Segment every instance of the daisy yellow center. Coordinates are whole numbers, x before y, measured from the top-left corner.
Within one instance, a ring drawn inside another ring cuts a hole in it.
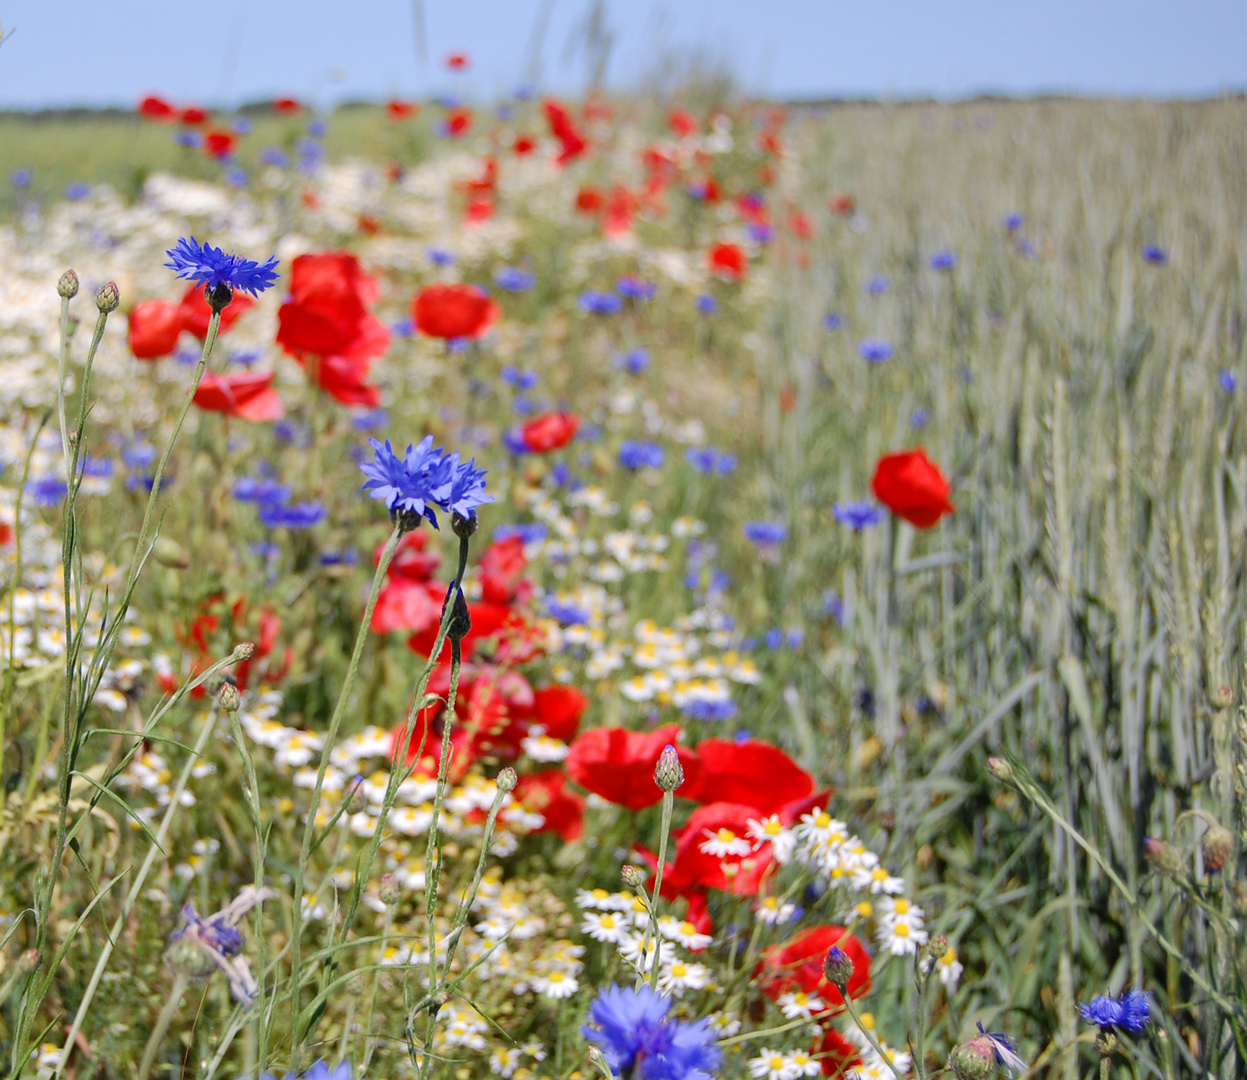
[[[906,914],[909,910],[909,905],[907,901],[903,899],[896,899],[893,910],[895,914]]]
[[[599,901],[607,899],[610,895],[605,889],[597,888],[592,891],[592,895],[594,899]]]
[[[681,933],[685,935],[692,935],[697,933],[696,927],[690,922],[685,921],[681,923],[679,928]]]
[[[764,826],[764,832],[769,836],[779,835],[782,830],[782,826],[780,822],[776,820],[768,820]]]
[[[560,972],[552,972],[549,977],[549,982],[553,984],[561,983],[565,978],[564,974]]]
[[[859,917],[864,919],[872,917],[873,912],[873,905],[867,901],[862,901],[856,905],[855,909]]]
[[[888,875],[885,869],[877,868],[872,871],[872,878],[876,881],[885,881]]]
[[[894,935],[899,938],[908,938],[911,929],[904,923],[898,923],[893,930]]]
[[[809,999],[807,995],[801,991],[799,991],[794,994],[794,1003],[798,1005],[804,1005],[808,1003]]]
[[[634,912],[643,912],[646,910],[643,902],[638,897],[633,899],[632,904],[632,908]]]
[[[600,920],[600,926],[606,929],[613,929],[616,925],[616,921],[613,915],[609,914],[604,914]]]
[[[940,959],[940,963],[946,966],[950,966],[956,962],[956,952],[950,947]]]
[[[672,977],[682,978],[687,975],[687,967],[681,963],[676,963],[672,965],[671,972]]]
[[[769,911],[777,910],[779,906],[779,902],[777,898],[769,897],[762,900],[762,907]]]
[[[782,1057],[774,1054],[770,1059],[770,1069],[777,1071],[782,1069],[784,1065],[784,1061]]]
[[[821,812],[814,821],[817,828],[824,829],[830,825],[832,818],[825,812]]]

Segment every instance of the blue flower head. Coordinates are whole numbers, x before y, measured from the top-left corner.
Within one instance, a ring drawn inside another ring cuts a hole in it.
[[[661,468],[664,461],[664,452],[657,444],[650,442],[635,441],[627,440],[621,444],[619,452],[620,463],[626,468],[634,471],[643,468]]]
[[[1106,995],[1097,997],[1087,1004],[1080,1005],[1079,1010],[1084,1020],[1097,1026],[1101,1031],[1120,1030],[1136,1035],[1142,1033],[1149,1021],[1149,993],[1133,989],[1117,999]]]
[[[931,268],[937,270],[950,270],[954,269],[957,263],[957,256],[955,252],[949,249],[944,249],[935,253],[929,258],[928,263]]]
[[[410,445],[402,458],[395,454],[388,439],[384,444],[375,439],[369,440],[374,452],[374,461],[361,461],[361,469],[368,478],[363,487],[374,499],[383,499],[391,513],[404,511],[425,518],[434,528],[438,527],[436,508],[470,520],[479,506],[495,500],[485,493],[485,472],[476,468],[475,461],[462,463],[457,452],[446,456],[441,448],[434,448],[431,434],[414,447]]]
[[[614,292],[603,292],[590,290],[581,294],[578,301],[578,305],[582,311],[592,314],[615,314],[622,310],[623,301],[621,296]]]
[[[613,361],[614,366],[633,375],[638,375],[645,371],[649,364],[651,359],[649,351],[643,348],[636,348],[625,354],[616,356]]]
[[[894,353],[894,348],[891,343],[881,340],[868,339],[859,342],[859,353],[864,360],[874,363],[881,363],[890,360]]]
[[[201,246],[195,238],[179,238],[175,247],[167,251],[171,261],[164,265],[175,272],[177,277],[195,281],[211,290],[221,285],[255,295],[270,288],[277,280],[276,268],[279,262],[275,256],[261,264],[232,253],[227,255],[220,249],[207,244]]]
[[[1013,233],[1020,229],[1024,222],[1024,216],[1020,213],[1015,212],[1008,215],[1004,221],[1005,227],[1009,233]]]
[[[529,290],[535,285],[536,279],[534,275],[517,267],[508,266],[499,269],[494,276],[494,280],[498,287],[509,292],[523,292]]]
[[[24,188],[30,185],[32,178],[31,170],[27,168],[19,168],[12,173],[10,179],[13,186],[17,188]]]
[[[843,326],[843,321],[842,317],[834,313],[830,313],[824,317],[823,324],[824,329],[831,331],[839,330]]]
[[[631,275],[625,275],[616,282],[616,290],[625,297],[636,300],[650,300],[656,295],[656,286],[652,283],[648,282],[641,278]]]
[[[873,526],[883,520],[884,514],[882,509],[864,501],[853,502],[836,504],[833,508],[833,514],[838,522],[851,528],[857,532]]]
[[[1168,253],[1162,248],[1153,244],[1147,244],[1143,249],[1143,256],[1146,261],[1154,265],[1162,265],[1166,263],[1168,259]]]
[[[1218,381],[1222,390],[1228,394],[1234,393],[1237,387],[1238,380],[1236,374],[1228,369],[1221,372]]]
[[[713,314],[717,311],[718,303],[713,295],[707,294],[701,294],[696,299],[696,307],[698,312],[702,314],[709,315]]]
[[[671,1001],[644,985],[636,989],[613,985],[602,990],[589,1008],[589,1016],[595,1027],[586,1026],[582,1031],[585,1037],[599,1047],[615,1075],[631,1077],[635,1080],[710,1080],[721,1059],[721,1053],[714,1044],[714,1035],[707,1021],[681,1022],[668,1019]]]
[[[259,516],[263,524],[270,528],[284,527],[290,529],[310,528],[325,518],[327,514],[326,508],[318,501],[314,500],[309,502],[287,505],[276,502],[260,502],[259,507]]]
[[[866,287],[866,292],[870,295],[881,295],[887,292],[890,288],[890,279],[885,275],[876,275],[868,280]]]
[[[744,524],[743,531],[746,538],[756,545],[763,546],[776,546],[784,542],[787,536],[787,528],[784,524],[776,522],[755,521]]]

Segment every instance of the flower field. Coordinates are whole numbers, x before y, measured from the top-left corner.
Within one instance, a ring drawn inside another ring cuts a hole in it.
[[[1059,101],[788,107],[721,97],[704,88],[683,100],[511,98],[492,107],[406,100],[321,114],[290,98],[228,116],[149,96],[129,115],[0,122],[0,656],[0,1075],[109,1080],[259,1076],[655,1080],[1035,1076],[1238,1077],[1247,1069],[1245,644],[1247,452],[1240,427],[1247,289],[1247,127],[1241,100],[1162,105]]]

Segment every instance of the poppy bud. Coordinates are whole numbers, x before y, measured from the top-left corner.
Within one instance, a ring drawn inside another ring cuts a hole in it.
[[[217,696],[218,704],[225,713],[236,713],[240,707],[241,697],[238,687],[232,679],[227,678],[220,685]]]
[[[980,1035],[954,1047],[947,1062],[947,1067],[958,1080],[984,1080],[991,1075],[995,1067],[995,1050],[990,1039]]]
[[[448,628],[447,635],[452,641],[461,642],[471,630],[471,619],[464,595],[461,588],[456,588],[452,613]]]
[[[837,987],[843,996],[846,988],[853,974],[854,967],[851,957],[837,946],[833,946],[826,955],[824,963],[824,974],[828,982]]]
[[[473,513],[465,517],[454,511],[451,518],[452,530],[459,539],[469,539],[476,531],[479,523],[477,515]]]
[[[1205,833],[1202,840],[1202,847],[1205,866],[1211,871],[1216,872],[1221,871],[1233,852],[1234,840],[1232,833],[1224,827],[1218,824],[1210,827]]]
[[[250,658],[254,654],[255,648],[254,643],[248,642],[242,642],[235,646],[230,658],[231,663],[239,662]]]
[[[987,761],[987,766],[990,773],[997,779],[1006,783],[1012,783],[1015,778],[1014,771],[1010,763],[1002,759],[994,757],[989,757]]]
[[[1180,874],[1182,868],[1181,859],[1174,847],[1162,840],[1149,837],[1144,840],[1144,850],[1145,858],[1157,873],[1166,877],[1174,877]]]
[[[401,897],[401,891],[393,874],[386,873],[381,876],[379,887],[379,897],[384,904],[391,907],[397,904]]]
[[[182,546],[175,541],[164,537],[157,537],[153,544],[152,553],[157,563],[168,568],[183,570],[189,568],[191,564],[190,556]]]
[[[99,289],[96,295],[96,302],[98,310],[103,314],[111,313],[118,307],[120,299],[118,287],[114,282],[108,282]]]
[[[684,774],[683,769],[674,746],[668,744],[660,754],[656,767],[654,778],[657,785],[664,793],[671,793],[684,782]]]
[[[1211,701],[1215,709],[1226,709],[1230,707],[1233,699],[1233,694],[1231,688],[1226,685],[1222,685],[1214,690],[1211,695]]]
[[[79,290],[79,281],[75,271],[72,268],[64,272],[60,277],[57,284],[57,292],[62,298],[69,299],[75,296]]]
[[[207,301],[213,312],[220,313],[233,301],[233,290],[229,285],[223,282],[218,282],[215,286],[205,287],[204,294]]]
[[[643,886],[646,878],[645,871],[640,867],[630,864],[625,864],[621,870],[621,877],[625,885],[632,888],[639,889]]]
[[[503,794],[509,793],[515,788],[518,778],[515,769],[508,766],[503,768],[499,773],[495,781],[498,791]]]

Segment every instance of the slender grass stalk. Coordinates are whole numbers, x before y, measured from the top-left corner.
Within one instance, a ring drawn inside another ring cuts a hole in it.
[[[139,1065],[137,1080],[146,1080],[184,995],[190,980],[186,974],[179,972],[176,976],[164,1005],[150,1034]]]

